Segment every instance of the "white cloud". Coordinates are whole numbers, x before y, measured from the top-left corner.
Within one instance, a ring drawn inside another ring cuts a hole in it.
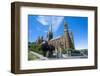
[[[46,17],[44,16],[38,16],[37,19],[42,25],[48,25],[48,22]]]
[[[57,31],[60,25],[64,18],[65,17],[59,16],[38,16],[37,19],[37,21],[41,23],[42,25],[46,26],[50,26],[52,23],[52,28],[54,32]]]

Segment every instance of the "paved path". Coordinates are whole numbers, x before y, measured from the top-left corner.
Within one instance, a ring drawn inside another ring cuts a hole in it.
[[[36,56],[40,58],[42,60],[47,60],[49,58],[42,56],[42,55],[32,51],[29,52]]]
[[[58,58],[61,59],[77,59],[84,58],[88,58],[88,56],[68,56],[67,54],[63,54],[61,58]],[[42,55],[32,51],[29,52],[38,57],[39,57],[40,60],[49,60],[56,59],[59,59],[56,57],[54,58],[49,58],[45,57]]]

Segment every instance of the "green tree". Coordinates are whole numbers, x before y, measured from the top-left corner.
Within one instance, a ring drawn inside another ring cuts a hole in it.
[[[33,51],[43,55],[41,47],[41,45],[39,44],[33,43],[35,42],[31,43],[29,42],[28,46],[28,50],[31,51]]]

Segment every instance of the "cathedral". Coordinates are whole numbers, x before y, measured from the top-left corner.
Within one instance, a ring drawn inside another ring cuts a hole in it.
[[[48,43],[53,45],[53,47],[54,45],[56,49],[62,48],[63,49],[75,49],[74,45],[73,34],[71,31],[70,33],[68,29],[68,25],[65,21],[64,24],[64,34],[61,36],[59,36],[55,38],[53,38],[52,26],[51,24],[49,31],[48,29],[47,38]]]
[[[52,45],[56,47],[54,48],[57,50],[59,50],[59,48],[66,49],[75,49],[74,45],[73,34],[70,30],[70,33],[68,29],[68,25],[65,21],[64,24],[64,34],[61,36],[60,36],[53,38],[52,24],[50,27],[47,33],[47,36],[46,41],[49,42],[47,43]],[[43,39],[43,37],[39,37],[37,41],[35,42],[40,43],[41,43]]]

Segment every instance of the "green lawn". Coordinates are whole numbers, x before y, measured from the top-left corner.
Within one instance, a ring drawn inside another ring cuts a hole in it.
[[[28,52],[28,60],[36,60],[40,58],[34,55],[30,52]]]

